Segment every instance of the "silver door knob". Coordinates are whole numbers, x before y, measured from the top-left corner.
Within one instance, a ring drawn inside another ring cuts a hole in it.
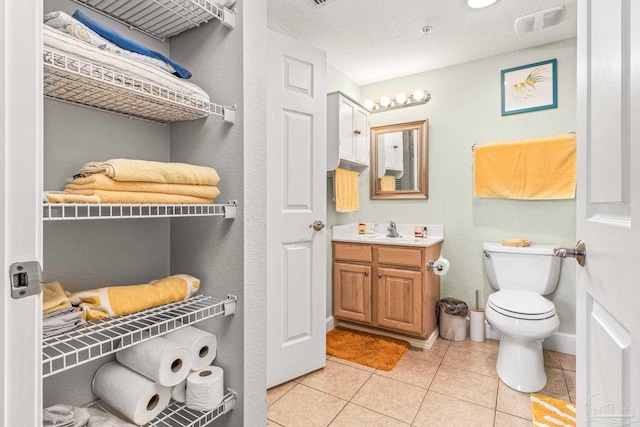
[[[315,231],[319,231],[325,228],[325,224],[320,220],[315,220],[311,225],[310,223],[309,228],[313,228]]]
[[[554,255],[561,258],[575,258],[581,267],[585,265],[586,255],[587,255],[586,246],[584,242],[579,240],[574,248],[554,248]]]

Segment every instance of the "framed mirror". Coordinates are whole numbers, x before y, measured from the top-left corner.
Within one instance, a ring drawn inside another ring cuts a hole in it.
[[[370,199],[428,199],[428,120],[419,121],[375,127],[371,129],[370,189]]]

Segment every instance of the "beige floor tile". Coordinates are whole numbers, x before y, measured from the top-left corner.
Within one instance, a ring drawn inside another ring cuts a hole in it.
[[[387,371],[377,370],[376,374],[384,377],[393,379],[427,389],[432,382],[439,365],[428,361],[410,357],[403,357],[397,365],[392,371]]]
[[[267,419],[267,427],[282,427],[281,425],[272,421]]]
[[[570,398],[571,396],[572,401],[575,399],[576,395],[576,372],[574,371],[563,370],[563,374],[568,390]]]
[[[495,354],[497,355],[499,348],[500,341],[498,340],[488,339],[482,342],[475,342],[468,338],[463,341],[453,341],[450,345],[450,349],[453,347],[458,348],[462,348],[471,350],[475,352],[479,351],[484,352]]]
[[[300,383],[326,393],[345,400],[350,400],[372,374],[372,373],[329,360],[326,365],[325,368],[315,371],[307,375]]]
[[[330,425],[330,427],[409,427],[409,424],[397,420],[360,406],[349,403],[338,415],[334,421]]]
[[[452,343],[444,357],[442,365],[454,367],[458,369],[490,376],[498,378],[496,369],[497,357],[497,353],[474,350],[470,347],[466,346],[457,346]]]
[[[343,400],[300,384],[296,384],[292,389],[267,409],[267,418],[285,427],[326,427],[337,415],[343,408],[347,402]]]
[[[429,390],[452,397],[493,409],[496,407],[496,403],[498,384],[499,379],[488,376],[462,370],[452,367],[442,365],[437,372]]]
[[[290,381],[271,388],[267,390],[267,406],[269,406],[275,402],[297,384],[293,381]]]
[[[561,367],[564,370],[576,372],[576,359],[575,355],[568,354],[562,353],[558,353],[558,355]]]
[[[520,392],[509,387],[501,381],[499,383],[497,403],[496,408],[497,410],[507,414],[530,420],[532,419],[530,399],[530,394]]]
[[[561,368],[560,359],[559,361],[558,353],[554,351],[550,350],[543,350],[544,364],[545,367],[557,368]]]
[[[429,361],[433,363],[440,363],[449,346],[451,342],[440,338],[437,338],[433,345],[431,349],[426,349],[410,348],[405,355],[406,356],[420,359]]]
[[[443,426],[475,426],[482,427],[493,426],[494,420],[494,410],[460,400],[431,391],[429,391],[426,396],[421,406],[413,423],[414,426],[420,427]]]
[[[563,400],[569,402],[574,402],[570,397],[569,395],[562,395],[544,391],[541,391],[537,393],[539,394],[557,399]]]
[[[543,394],[546,392],[565,396],[569,394],[567,386],[561,369],[553,368],[546,368],[545,371],[547,375],[547,382],[544,388],[540,393]]]
[[[352,367],[368,372],[373,373],[377,369],[368,366],[359,364],[343,359],[336,357],[332,357],[331,361],[338,363],[348,366]]]
[[[412,422],[426,393],[426,389],[421,388],[387,378],[374,374],[356,394],[353,398],[351,402],[383,414],[408,423]]]
[[[516,417],[511,415],[505,414],[501,412],[496,412],[495,417],[495,422],[494,427],[531,427],[532,423],[530,420]]]

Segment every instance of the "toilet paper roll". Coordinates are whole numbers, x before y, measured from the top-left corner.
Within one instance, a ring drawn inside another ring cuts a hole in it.
[[[191,409],[202,411],[209,411],[215,409],[222,403],[224,396],[224,391],[223,370],[219,367],[215,366],[211,366],[204,369],[190,373],[187,378],[186,399],[186,406]]]
[[[186,401],[186,391],[187,383],[186,379],[171,388],[171,398],[181,403],[185,403]]]
[[[137,372],[168,387],[174,386],[184,380],[190,372],[191,364],[191,354],[190,350],[178,344],[161,337],[157,337],[131,347],[121,350],[116,353],[117,360],[124,365]]]
[[[148,378],[133,371],[117,362],[113,361],[100,367],[94,376],[92,383],[92,390],[99,398],[131,420],[135,424],[142,425],[147,423],[160,414],[167,406],[170,400],[170,389]]]
[[[471,307],[469,311],[470,319],[470,340],[477,342],[483,342],[485,339],[485,314],[483,308]]]
[[[447,259],[440,257],[434,262],[433,266],[433,270],[435,274],[441,276],[447,274],[450,268],[450,263]]]
[[[189,349],[192,357],[191,370],[199,370],[209,366],[216,357],[217,349],[217,339],[216,335],[207,332],[191,326],[187,326],[168,333],[162,337]]]

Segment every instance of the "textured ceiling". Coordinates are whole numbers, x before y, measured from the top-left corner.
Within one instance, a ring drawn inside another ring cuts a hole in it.
[[[439,68],[570,38],[576,37],[576,0],[499,0],[492,6],[482,9],[470,9],[464,0],[333,0],[318,8],[312,0],[268,0],[269,19],[295,37],[327,52],[328,62],[358,84],[362,85]],[[560,5],[566,6],[564,20],[558,25],[519,35],[514,30],[516,18]],[[433,27],[427,36],[419,30],[426,25]]]

